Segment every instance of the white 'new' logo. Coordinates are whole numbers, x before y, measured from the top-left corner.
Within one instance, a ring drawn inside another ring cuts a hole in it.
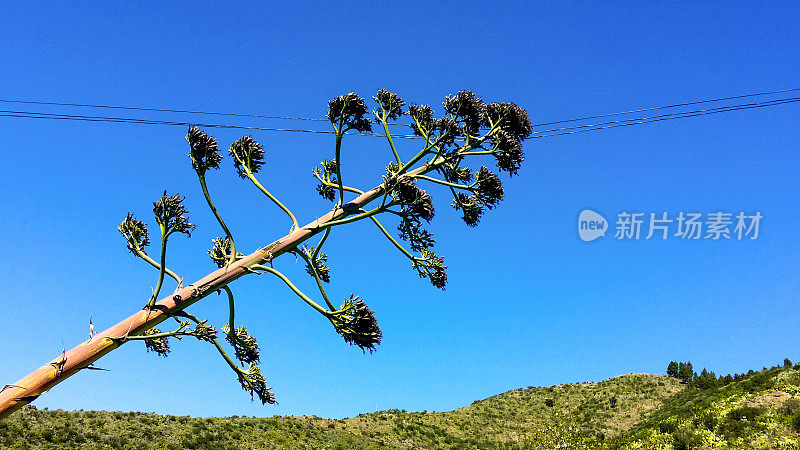
[[[607,231],[608,227],[608,222],[602,215],[590,209],[581,211],[578,221],[578,231],[580,239],[587,242],[603,237]]]

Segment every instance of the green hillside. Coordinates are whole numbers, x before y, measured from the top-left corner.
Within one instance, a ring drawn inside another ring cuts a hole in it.
[[[595,383],[578,383],[536,388],[532,387],[507,392],[450,412],[437,413],[390,410],[339,420],[314,417],[231,418],[195,418],[136,413],[86,411],[74,412],[38,410],[29,407],[0,423],[0,448],[148,448],[171,449],[334,448],[348,449],[397,448],[609,448],[613,449],[732,448],[800,448],[800,365],[768,369],[702,388],[696,382],[688,385],[675,378],[661,375],[630,374]]]

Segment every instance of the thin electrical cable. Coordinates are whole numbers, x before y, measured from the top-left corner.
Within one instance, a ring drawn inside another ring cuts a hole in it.
[[[93,122],[103,122],[182,126],[196,126],[210,128],[244,129],[249,130],[310,133],[333,134],[333,131],[321,130],[273,128],[238,125],[197,123],[134,118],[99,116],[74,115],[11,110],[0,110],[0,117],[29,118],[84,121]],[[793,97],[756,103],[733,105],[715,108],[667,114],[596,124],[588,128],[559,133],[542,133],[531,138],[540,138],[573,134],[581,132],[592,131],[683,118],[714,114],[724,112],[767,107],[796,102],[800,101],[800,97]],[[375,133],[347,133],[353,135],[380,137],[385,136]],[[419,136],[411,135],[393,135],[393,137],[412,139],[419,139]],[[580,128],[578,127],[571,127],[566,129]],[[598,125],[610,124],[606,126],[598,126]]]
[[[589,124],[580,125],[569,127],[556,128],[552,129],[532,132],[535,134],[542,134],[551,132],[594,127],[611,124],[628,122],[646,119],[676,115],[686,114],[709,111],[724,110],[731,107],[738,106],[766,105],[777,102],[783,103],[786,99],[769,100],[769,101],[735,105],[730,105],[713,108],[665,114],[655,116],[635,118]],[[793,97],[789,100],[800,99],[800,97]]]
[[[800,88],[791,88],[782,90],[754,93],[727,97],[688,102],[662,106],[639,109],[627,111],[604,114],[556,121],[536,124],[533,126],[544,126],[562,123],[572,122],[619,115],[650,111],[664,109],[714,102],[757,96],[768,95],[787,92],[800,91]]]
[[[328,134],[335,134],[334,131],[325,130],[293,129],[239,125],[206,123],[172,121],[118,117],[77,115],[35,112],[31,111],[5,110],[0,110],[0,117],[35,118],[61,120],[70,120],[96,122],[130,123],[135,124],[161,125],[184,126],[196,126],[206,128],[238,129],[264,131],[309,133]],[[385,137],[384,135],[375,133],[344,133],[350,135]],[[417,139],[420,136],[410,135],[392,135],[393,138]]]
[[[0,99],[1,103],[12,103],[42,105],[77,107],[146,111],[157,112],[167,112],[193,114],[239,117],[285,120],[296,120],[322,122],[327,122],[327,119],[285,116],[216,112],[191,110],[109,105],[75,103],[6,99]],[[789,92],[800,91],[800,87],[780,90],[769,91],[688,102],[605,114],[534,124],[534,126],[543,126],[627,114],[679,107],[721,101]],[[399,126],[410,126],[410,124],[398,123],[391,123],[388,125]]]
[[[590,131],[595,131],[612,128],[644,124],[662,121],[722,113],[724,112],[751,109],[775,106],[783,104],[794,103],[800,101],[800,97],[793,99],[788,99],[779,103],[763,104],[750,106],[732,107],[727,109],[716,111],[699,112],[694,114],[690,114],[682,115],[676,114],[670,117],[654,118],[657,116],[653,116],[653,120],[643,120],[649,118],[643,118],[642,120],[635,122],[611,125],[601,127],[586,129],[571,131],[567,132],[532,136],[531,139],[543,138],[566,135],[580,133]]]
[[[200,111],[143,107],[122,106],[93,104],[68,103],[41,101],[18,100],[8,99],[0,99],[1,103],[13,103],[39,105],[97,108],[127,110],[132,110],[156,112],[164,112],[194,114],[240,117],[272,119],[289,120],[318,121],[327,122],[327,119],[296,117],[280,116],[249,114]]]

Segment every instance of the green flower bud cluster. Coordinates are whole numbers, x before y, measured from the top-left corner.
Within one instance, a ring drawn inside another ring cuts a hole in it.
[[[167,357],[170,351],[170,348],[167,335],[161,337],[157,337],[146,339],[144,340],[145,346],[148,352],[152,351],[163,357]],[[157,328],[152,328],[145,331],[141,336],[150,336],[163,333]]]
[[[317,192],[324,198],[330,201],[334,200],[336,196],[336,186],[338,183],[338,179],[336,173],[336,159],[328,160],[323,159],[319,166],[315,167],[312,172],[316,176],[322,179],[317,187]]]
[[[253,174],[257,173],[264,163],[264,154],[263,145],[258,143],[250,136],[244,136],[234,142],[229,149],[229,154],[234,158],[234,165],[238,173],[241,178],[246,178],[248,173]]]
[[[217,332],[215,328],[204,323],[197,323],[195,328],[189,333],[199,340],[211,343],[217,339]]]
[[[118,229],[126,240],[128,249],[132,253],[140,252],[145,253],[144,248],[150,244],[147,228],[145,223],[136,219],[129,211],[125,220],[119,225]]]
[[[304,244],[301,250],[308,259],[309,263],[306,267],[306,272],[313,277],[315,271],[320,280],[326,283],[330,283],[330,269],[327,265],[327,254],[320,252],[315,256],[314,254],[316,249],[313,245]]]
[[[240,326],[231,332],[230,326],[227,324],[222,327],[222,332],[226,335],[226,339],[235,350],[235,358],[244,363],[256,363],[260,360],[259,347],[255,338],[249,334],[245,326]]]
[[[191,127],[188,131],[186,139],[190,146],[190,151],[189,155],[194,169],[200,173],[204,172],[211,168],[218,169],[222,158],[219,154],[218,144],[214,138],[207,135],[196,127]]]
[[[163,227],[165,231],[165,235],[169,235],[173,233],[182,233],[190,236],[192,231],[196,226],[188,222],[187,211],[183,204],[184,198],[178,193],[168,197],[166,190],[165,190],[162,198],[154,203],[153,211],[155,215],[156,222]]]
[[[271,387],[267,387],[264,376],[261,373],[261,369],[256,365],[251,363],[246,371],[241,371],[237,373],[241,386],[246,392],[250,393],[252,399],[256,395],[258,397],[262,404],[273,404],[276,402],[274,393],[270,391]]]
[[[328,120],[335,126],[342,125],[341,133],[351,129],[360,132],[371,132],[371,121],[363,116],[368,112],[368,110],[363,98],[351,92],[337,97],[329,102],[327,116]]]
[[[440,289],[445,289],[447,281],[446,266],[443,265],[443,257],[438,256],[435,252],[429,249],[421,249],[421,257],[415,258],[412,262],[412,267],[417,270],[420,277],[424,278],[428,278],[432,285]]]
[[[213,262],[220,268],[225,267],[231,259],[232,243],[228,237],[218,237],[211,240],[213,244],[212,248],[207,250],[208,253]],[[236,256],[238,258],[243,255],[238,252]]]
[[[372,310],[368,308],[366,304],[356,296],[355,297],[351,294],[350,298],[345,300],[339,311],[332,314],[330,319],[338,333],[343,336],[344,340],[352,345],[356,345],[364,351],[369,350],[371,354],[375,349],[375,345],[379,345],[382,338],[382,333]]]
[[[383,114],[376,111],[375,113],[379,118],[385,115],[385,119],[395,120],[404,114],[403,109],[405,103],[399,96],[384,89],[381,89],[373,98],[380,106],[383,112]]]

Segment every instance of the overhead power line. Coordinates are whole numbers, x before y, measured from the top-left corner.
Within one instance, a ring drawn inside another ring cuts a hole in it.
[[[583,132],[650,123],[668,120],[701,116],[725,112],[776,106],[800,101],[800,97],[791,97],[758,102],[739,104],[626,119],[556,128],[533,132],[532,138],[540,138],[572,134]],[[292,128],[266,127],[261,126],[194,122],[127,117],[99,116],[76,114],[50,113],[36,111],[0,110],[0,117],[25,118],[95,122],[126,123],[152,125],[185,126],[196,126],[206,128],[236,129],[249,130],[305,133],[334,134],[334,131]],[[650,111],[748,97],[800,90],[797,88],[784,90],[750,94],[641,109],[623,112],[599,115],[533,125],[538,126],[550,124],[573,122],[595,118],[615,116],[637,112]],[[187,112],[201,114],[228,115],[250,117],[293,119],[288,117],[278,116],[266,116],[225,113],[211,113],[182,110],[172,110],[151,108],[121,107],[101,105],[75,104],[10,100],[0,99],[0,102],[11,103],[40,104],[66,106],[78,106],[168,112]],[[416,139],[421,137],[412,134],[392,134],[395,138]],[[347,133],[355,135],[384,137],[383,134],[373,133]],[[324,119],[293,118],[299,120],[311,120],[324,121]]]
[[[99,122],[131,123],[136,124],[159,125],[186,126],[196,126],[206,128],[218,128],[271,131],[310,133],[334,134],[334,131],[324,130],[296,129],[253,126],[207,123],[174,121],[120,117],[98,116],[78,115],[9,110],[0,110],[0,117],[9,117],[80,121]],[[360,134],[382,136],[372,133],[347,133],[350,134]],[[418,136],[409,136],[415,138]],[[398,137],[406,137],[402,135]]]
[[[56,106],[96,108],[106,109],[125,110],[155,112],[163,112],[193,114],[222,116],[241,117],[271,119],[313,121],[327,121],[326,119],[282,116],[234,113],[173,109],[154,108],[146,107],[120,106],[93,104],[69,103],[24,100],[0,99],[0,103],[9,103]]]
[[[58,102],[11,99],[0,99],[0,103],[9,103],[39,105],[94,108],[154,112],[163,112],[204,115],[257,118],[279,120],[293,120],[323,122],[327,122],[327,119],[273,115],[265,115],[238,113],[203,111],[197,110],[128,106]],[[551,125],[627,114],[673,108],[752,97],[777,94],[796,91],[800,91],[800,87],[780,90],[768,91],[687,102],[661,106],[604,114],[534,124],[535,127]],[[393,123],[388,125],[398,125],[409,126],[409,124]]]
[[[620,115],[633,113],[650,111],[709,103],[751,97],[776,94],[796,91],[800,91],[800,88],[788,89],[755,93],[746,94],[734,96],[703,100],[674,104],[620,112],[611,113],[556,121],[537,124],[534,126],[542,126],[593,119]]]
[[[719,107],[665,114],[647,117],[643,117],[610,121],[597,123],[558,128],[540,131],[535,131],[534,134],[542,134],[568,130],[600,127],[605,125],[629,122],[636,122],[641,120],[656,121],[650,119],[669,118],[680,118],[687,114],[686,118],[701,115],[712,114],[716,112],[722,112],[753,108],[770,106],[788,103],[792,103],[800,99],[800,97],[792,97],[790,98],[779,99],[753,103],[734,105],[730,105]],[[607,117],[611,115],[595,116],[596,117]],[[651,110],[660,108],[652,108],[643,111]],[[579,120],[580,119],[569,120],[570,122]],[[568,121],[562,121],[558,123],[568,122]],[[614,116],[619,114],[610,114]],[[602,127],[606,129],[611,127]]]
[[[629,119],[632,121],[618,121],[623,123],[608,122],[613,124],[609,125],[557,133],[545,134],[532,136],[532,138],[541,138],[572,134],[589,131],[595,131],[605,129],[635,125],[644,124],[675,119],[694,117],[719,113],[724,112],[751,109],[767,107],[790,103],[794,103],[800,101],[800,97],[750,104],[738,105],[722,108],[716,108],[712,110],[701,110],[657,116],[646,117],[635,119]]]

